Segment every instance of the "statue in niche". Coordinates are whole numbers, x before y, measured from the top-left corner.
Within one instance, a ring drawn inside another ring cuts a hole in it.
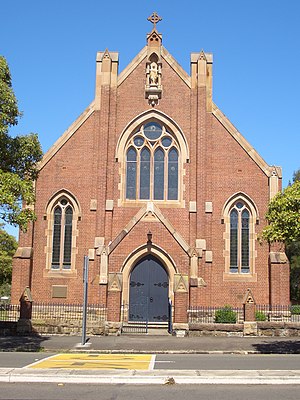
[[[154,106],[158,104],[158,101],[161,97],[162,88],[161,85],[161,64],[159,61],[157,54],[153,53],[149,58],[146,67],[146,80],[145,93],[146,97],[151,105]]]
[[[157,63],[153,61],[152,63],[151,61],[150,68],[149,81],[150,85],[157,85],[158,83],[158,68]]]

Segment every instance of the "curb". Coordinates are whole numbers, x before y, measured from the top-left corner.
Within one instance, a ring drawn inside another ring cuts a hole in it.
[[[253,371],[172,371],[144,371],[136,374],[136,371],[124,371],[124,375],[111,375],[106,373],[100,374],[91,374],[87,375],[79,374],[74,370],[51,370],[51,372],[41,372],[41,370],[35,370],[33,374],[23,369],[1,369],[0,374],[0,382],[13,383],[19,383],[23,382],[30,383],[56,383],[64,384],[68,383],[77,384],[141,384],[145,385],[152,384],[166,385],[181,384],[192,384],[203,385],[218,384],[227,385],[231,384],[242,385],[300,385],[300,370],[278,371],[265,371],[261,370]]]
[[[212,350],[152,350],[147,350],[125,349],[110,349],[112,350],[104,349],[85,349],[78,347],[74,347],[73,349],[69,349],[65,350],[61,349],[44,349],[44,352],[74,353],[82,353],[105,354],[220,354],[218,355],[225,354],[236,354],[240,355],[255,354],[280,354],[278,353],[262,353],[258,351],[250,350],[249,351],[245,350],[230,350],[226,351]]]

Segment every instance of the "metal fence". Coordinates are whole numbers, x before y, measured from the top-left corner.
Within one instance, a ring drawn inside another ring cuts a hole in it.
[[[256,304],[256,320],[275,322],[300,322],[300,305],[264,305]]]
[[[9,304],[4,302],[0,302],[0,321],[10,321],[14,322],[19,320],[20,314],[20,305]]]
[[[129,313],[129,304],[125,303],[122,304],[121,309],[122,333],[130,333],[130,334],[134,333],[139,334],[144,333],[148,333],[148,329],[159,328],[167,329],[170,334],[173,328],[173,317],[174,307],[169,299],[168,306],[168,313],[167,318],[162,320],[154,321],[149,322],[148,320],[143,318],[147,314],[147,310],[145,315],[141,316],[141,321],[131,319]]]
[[[189,308],[188,313],[188,322],[191,323],[215,323],[216,321],[216,312],[222,310],[224,310],[224,307],[212,307],[198,306],[194,306]],[[231,311],[236,314],[236,323],[242,323],[244,320],[244,313],[243,308],[240,308],[230,307]]]
[[[266,305],[256,304],[256,314],[255,316],[257,321],[282,322],[291,322],[300,323],[300,305]],[[189,323],[216,323],[216,312],[220,310],[224,309],[224,307],[215,307],[193,306],[188,311],[188,319]],[[244,320],[244,312],[243,308],[239,308],[231,307],[232,312],[236,314],[236,322],[241,324]]]
[[[74,304],[52,303],[36,303],[34,302],[32,306],[32,320],[47,320],[45,321],[54,320],[77,321],[82,321],[83,311],[83,304]],[[87,322],[94,322],[105,321],[107,318],[107,309],[105,306],[97,304],[88,304],[87,309]]]

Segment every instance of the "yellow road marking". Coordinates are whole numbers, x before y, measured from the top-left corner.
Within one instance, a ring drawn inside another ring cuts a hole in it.
[[[147,370],[152,369],[155,356],[147,354],[58,354],[32,364],[27,366],[27,368],[38,368],[53,369],[57,368],[70,369],[100,369],[104,370],[111,369]]]

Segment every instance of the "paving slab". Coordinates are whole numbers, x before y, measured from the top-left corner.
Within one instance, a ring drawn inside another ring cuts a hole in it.
[[[108,353],[120,352],[129,353],[153,353],[157,354],[166,353],[195,353],[202,354],[219,353],[256,354],[300,354],[300,337],[221,337],[186,337],[182,338],[171,336],[167,337],[163,336],[140,336],[136,335],[126,336],[94,336],[88,337],[89,346],[83,348],[77,345],[81,343],[81,336],[38,335],[40,336],[8,336],[0,337],[0,351],[38,351],[61,352],[76,351]]]

